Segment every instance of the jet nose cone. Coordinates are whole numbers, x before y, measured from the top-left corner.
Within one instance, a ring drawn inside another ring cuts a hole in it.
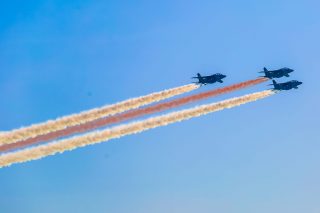
[[[299,82],[298,81],[299,85],[303,84],[303,82]]]
[[[289,69],[289,73],[290,73],[294,71],[293,69]]]
[[[225,78],[226,76],[227,75],[222,75],[222,78]]]

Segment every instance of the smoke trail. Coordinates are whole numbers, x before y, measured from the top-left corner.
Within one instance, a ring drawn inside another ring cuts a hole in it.
[[[145,105],[165,99],[197,89],[199,86],[195,84],[186,85],[143,96],[127,100],[111,105],[109,105],[75,114],[59,118],[55,120],[50,120],[44,123],[37,124],[22,128],[13,130],[5,134],[0,134],[0,145],[8,144],[27,139],[27,138],[31,138],[51,132],[61,130],[71,126],[77,125],[110,115],[113,115],[119,113]]]
[[[102,131],[98,131],[84,135],[62,140],[31,148],[1,155],[0,158],[0,167],[8,166],[14,163],[20,163],[37,159],[63,152],[68,150],[72,150],[76,148],[109,140],[114,138],[118,138],[126,135],[138,133],[150,129],[189,119],[228,108],[231,108],[237,106],[273,95],[276,93],[270,90],[263,91],[242,96],[211,104],[204,105],[189,109],[179,111],[128,124],[118,126],[108,129]]]
[[[18,148],[23,148],[23,147],[41,142],[55,139],[72,134],[84,132],[107,125],[123,121],[145,115],[157,112],[162,111],[176,107],[208,98],[230,92],[261,83],[269,79],[265,78],[260,78],[251,80],[228,86],[222,88],[216,89],[201,93],[180,98],[163,103],[159,103],[155,105],[144,108],[132,110],[118,115],[103,118],[82,124],[60,130],[55,132],[51,132],[45,135],[41,135],[11,144],[0,146],[0,151],[6,151]]]

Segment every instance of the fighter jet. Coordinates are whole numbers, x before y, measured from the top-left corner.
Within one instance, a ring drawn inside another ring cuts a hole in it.
[[[259,73],[263,73],[266,75],[261,77],[263,77],[270,78],[268,79],[278,78],[285,77],[283,76],[289,77],[289,73],[293,72],[295,70],[288,68],[285,67],[277,70],[269,71],[264,67],[264,71],[259,72]]]
[[[191,77],[194,78],[198,79],[198,82],[193,82],[195,83],[203,85],[217,83],[215,82],[223,83],[222,79],[226,77],[227,76],[219,73],[218,73],[208,76],[201,76],[200,73],[197,73],[197,77]]]
[[[298,89],[298,86],[302,84],[303,83],[296,80],[289,81],[284,83],[278,83],[274,80],[273,79],[273,84],[270,84],[274,86],[274,90],[285,90]]]

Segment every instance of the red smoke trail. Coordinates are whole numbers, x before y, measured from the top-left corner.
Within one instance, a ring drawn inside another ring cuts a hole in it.
[[[153,105],[148,107],[136,109],[116,115],[103,118],[75,126],[69,127],[65,129],[53,132],[38,136],[14,143],[0,146],[0,151],[7,151],[12,149],[21,148],[30,145],[45,141],[47,141],[66,136],[77,133],[81,133],[90,130],[98,128],[130,119],[140,116],[162,111],[176,107],[193,102],[205,99],[211,97],[227,93],[251,86],[264,82],[268,80],[267,78],[259,78],[257,79],[251,80],[228,86],[221,88],[208,91],[180,98],[170,101]]]

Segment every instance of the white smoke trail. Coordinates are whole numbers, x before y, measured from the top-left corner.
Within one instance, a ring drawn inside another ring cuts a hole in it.
[[[62,117],[55,120],[50,120],[46,122],[16,129],[9,132],[3,133],[5,134],[0,133],[0,146],[6,144],[14,143],[18,141],[24,140],[28,138],[32,138],[37,136],[64,129],[73,126],[81,124],[101,118],[123,112],[128,110],[137,108],[141,106],[160,101],[171,97],[191,91],[198,88],[199,86],[195,84],[190,84],[154,93],[148,95],[130,99],[114,104],[101,107],[86,111],[80,113]]]
[[[66,139],[27,149],[0,155],[0,167],[9,166],[14,163],[19,163],[42,158],[52,154],[61,153],[68,150],[72,150],[76,148],[109,140],[114,138],[118,138],[126,135],[138,133],[150,129],[189,119],[228,108],[231,108],[237,106],[273,95],[276,93],[270,90],[259,92],[215,103],[200,106],[193,108],[170,113],[165,115],[159,116],[136,122],[118,126],[108,129]]]

